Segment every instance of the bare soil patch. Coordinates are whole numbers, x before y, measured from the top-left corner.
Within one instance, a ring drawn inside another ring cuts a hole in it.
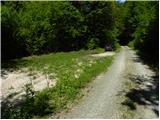
[[[106,53],[93,54],[90,56],[95,57],[103,57],[112,56],[116,53],[114,52],[104,52]]]
[[[5,74],[0,76],[2,76],[1,78],[2,84],[1,90],[2,100],[6,98],[7,97],[12,95],[11,100],[20,99],[25,93],[25,86],[28,84],[32,84],[34,92],[35,91],[40,91],[46,88],[46,87],[50,87],[55,86],[56,82],[56,80],[54,80],[50,79],[48,75],[45,75],[41,73],[37,72],[34,71],[34,74],[31,75],[30,72],[27,71],[27,69],[20,70],[9,72],[11,71],[5,70],[3,69],[1,73],[5,73]]]

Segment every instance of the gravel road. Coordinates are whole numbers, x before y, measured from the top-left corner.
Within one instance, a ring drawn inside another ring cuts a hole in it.
[[[95,79],[91,84],[92,87],[89,93],[82,98],[79,103],[66,113],[60,116],[60,118],[70,118],[68,119],[77,118],[82,118],[80,119],[87,118],[106,118],[110,119],[119,118],[123,118],[120,111],[119,106],[122,106],[121,105],[118,94],[122,89],[122,87],[125,82],[126,81],[131,79],[131,76],[140,76],[144,76],[143,82],[144,83],[140,85],[141,87],[136,91],[140,90],[141,96],[137,97],[135,101],[132,97],[128,96],[126,96],[135,102],[137,102],[137,106],[138,106],[135,112],[135,118],[156,118],[159,116],[155,113],[159,112],[158,109],[159,102],[158,99],[153,99],[158,97],[157,93],[156,95],[154,90],[155,84],[151,78],[155,75],[154,74],[148,67],[148,66],[143,64],[135,53],[134,51],[127,47],[122,47],[119,53],[117,53],[114,60],[112,65],[109,68],[107,72],[102,74]],[[149,92],[148,96],[143,95],[143,89],[145,92],[145,90]],[[141,80],[136,77],[133,81]],[[147,104],[140,104],[140,100],[142,101]],[[126,95],[131,93],[127,93],[124,95]],[[134,91],[130,91],[128,92],[132,92]],[[153,88],[151,89],[148,88]],[[139,101],[137,100],[140,99]]]

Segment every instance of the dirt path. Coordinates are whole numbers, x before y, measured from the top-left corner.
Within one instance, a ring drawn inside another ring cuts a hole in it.
[[[88,94],[84,97],[82,99],[79,103],[79,104],[75,106],[67,113],[63,114],[60,118],[70,118],[68,119],[75,118],[123,118],[122,115],[121,110],[119,109],[122,104],[123,101],[119,100],[119,95],[118,97],[119,92],[123,90],[122,87],[126,81],[133,82],[138,82],[139,80],[140,87],[137,89],[132,89],[127,91],[126,93],[122,94],[124,96],[137,105],[136,107],[135,114],[134,118],[157,118],[158,106],[158,96],[156,93],[155,89],[157,89],[155,83],[156,79],[151,79],[154,77],[154,73],[150,70],[149,70],[148,66],[142,64],[138,57],[139,56],[136,56],[134,52],[127,47],[122,47],[121,51],[117,54],[113,63],[106,73],[102,74],[95,79],[91,84],[92,88]],[[141,94],[136,98],[130,96],[135,96],[137,95]],[[127,103],[125,107],[130,107]]]
[[[112,56],[116,53],[114,52],[103,52],[105,53],[93,54],[90,56],[94,57],[101,57]]]

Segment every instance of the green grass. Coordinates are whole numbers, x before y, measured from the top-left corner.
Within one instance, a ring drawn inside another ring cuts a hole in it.
[[[128,45],[130,48],[134,49],[134,40],[133,40],[129,42]]]
[[[2,113],[2,118],[41,118],[46,116],[51,113],[55,114],[65,109],[68,109],[68,105],[75,101],[81,93],[81,89],[83,88],[92,80],[99,74],[104,71],[108,69],[106,68],[111,64],[113,57],[99,58],[95,58],[88,55],[90,54],[103,52],[102,48],[97,50],[88,51],[82,50],[81,50],[77,52],[67,52],[53,53],[46,55],[36,56],[26,57],[21,59],[15,60],[13,61],[17,63],[15,68],[19,69],[23,67],[27,67],[29,70],[34,71],[39,71],[43,73],[43,74],[47,74],[52,79],[56,79],[57,81],[56,86],[51,88],[47,88],[44,90],[35,94],[34,96],[30,93],[34,92],[31,88],[27,88],[27,92],[26,101],[22,104],[19,106],[12,108],[11,108],[6,111],[2,108],[3,115]]]

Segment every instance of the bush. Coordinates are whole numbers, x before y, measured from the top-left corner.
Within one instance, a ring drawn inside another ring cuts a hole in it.
[[[88,45],[87,45],[90,50],[96,49],[98,46],[99,39],[97,38],[90,38],[89,43],[88,41]]]

